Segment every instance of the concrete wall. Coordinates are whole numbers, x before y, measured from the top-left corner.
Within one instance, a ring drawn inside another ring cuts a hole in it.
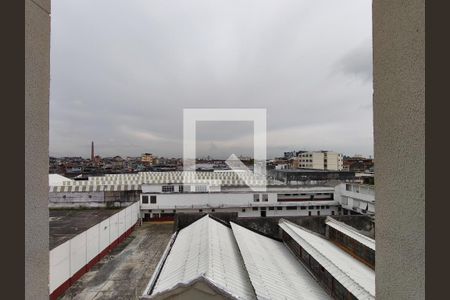
[[[48,161],[49,107],[50,46],[50,0],[25,0],[25,7],[25,285],[24,290],[26,299],[48,299],[48,276],[49,262],[48,253],[49,249],[48,228]]]
[[[373,5],[374,89],[374,109],[375,181],[375,193],[377,198],[376,235],[377,248],[376,255],[376,289],[377,299],[425,299],[425,293],[425,30],[425,0],[400,1],[382,0],[374,0]]]
[[[115,214],[53,249],[50,252],[50,267],[46,271],[50,276],[49,286],[52,300],[58,296],[72,284],[101,258],[107,251],[112,249],[112,246],[115,246],[125,238],[124,234],[134,226],[138,220],[139,210],[139,204],[137,202]]]

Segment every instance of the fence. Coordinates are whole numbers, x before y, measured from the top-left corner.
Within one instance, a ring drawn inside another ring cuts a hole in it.
[[[96,225],[81,233],[50,251],[49,289],[50,293],[50,299],[55,299],[59,296],[78,279],[102,258],[106,254],[110,251],[130,234],[138,220],[139,210],[139,201],[131,205]]]

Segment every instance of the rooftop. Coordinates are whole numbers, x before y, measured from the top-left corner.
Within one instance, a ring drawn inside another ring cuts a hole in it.
[[[151,290],[151,298],[163,299],[170,296],[177,288],[196,284],[202,282],[225,296],[237,299],[255,299],[255,295],[232,232],[230,228],[212,219],[208,216],[205,216],[179,232],[172,246],[159,275]]]
[[[121,210],[119,209],[49,209],[49,249],[51,250],[62,244],[73,237],[106,219]]]
[[[355,258],[328,240],[315,233],[288,221],[282,219],[278,225],[305,250],[340,283],[358,299],[375,299],[375,271]]]
[[[373,250],[375,250],[375,240],[361,233],[354,228],[342,222],[340,222],[331,217],[327,217],[326,220],[326,224],[331,227],[346,235],[364,245]]]
[[[231,223],[232,229],[237,242],[252,284],[255,290],[258,299],[297,299],[301,300],[318,299],[332,299],[304,267],[297,260],[283,243],[254,232],[234,223]]]

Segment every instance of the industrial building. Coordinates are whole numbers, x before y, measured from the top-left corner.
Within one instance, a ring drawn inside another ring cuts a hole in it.
[[[302,266],[281,242],[261,235],[236,224],[228,225],[207,215],[173,235],[173,239],[142,296],[141,299],[309,299],[331,299],[308,272]]]
[[[190,185],[186,186],[181,183],[174,184],[150,184],[142,185],[141,204],[141,212],[144,219],[172,217],[177,213],[195,213],[234,212],[240,217],[298,216],[325,215],[338,215],[340,211],[339,201],[334,200],[334,188],[325,186],[301,187],[287,187],[269,186],[264,193],[255,192],[248,188],[239,187],[216,190],[215,187],[204,184]]]
[[[232,171],[210,172],[143,172],[136,174],[109,174],[104,176],[90,177],[86,180],[64,180],[51,174],[52,179],[49,189],[49,208],[105,207],[125,207],[135,202],[140,202],[141,217],[145,220],[159,218],[172,218],[177,212],[192,213],[236,212],[241,217],[257,217],[335,215],[355,213],[362,214],[375,214],[375,200],[372,186],[346,183],[335,186],[329,183],[330,179],[336,184],[343,180],[354,178],[354,173],[350,172],[311,170],[273,170],[277,175],[276,179],[270,179],[261,176],[244,173],[238,175]],[[296,185],[285,185],[278,179],[290,180],[303,178],[304,175],[315,180]],[[266,187],[264,192],[256,192],[247,186],[249,184]]]
[[[286,220],[281,220],[279,225],[282,230],[282,237],[283,241],[289,248],[303,263],[314,275],[317,279],[335,299],[375,299],[375,271],[364,263],[331,241],[316,233],[298,225]]]
[[[343,214],[351,214],[355,213],[360,214],[375,215],[375,197],[374,186],[361,184],[342,183],[335,187],[335,198],[341,205]]]
[[[351,182],[355,181],[358,178],[355,178],[355,172],[347,171],[322,170],[316,169],[273,169],[268,172],[269,176],[274,180],[288,184],[300,184],[323,183],[331,180]]]
[[[282,219],[278,223],[281,234],[276,237],[263,234],[233,221],[227,222],[209,215],[205,215],[174,233],[170,242],[144,292],[140,299],[354,299],[375,299],[375,274],[373,269],[361,261],[359,257],[342,248],[339,243],[299,225]],[[343,233],[356,234],[357,230],[346,229]],[[360,240],[365,238],[353,236]]]

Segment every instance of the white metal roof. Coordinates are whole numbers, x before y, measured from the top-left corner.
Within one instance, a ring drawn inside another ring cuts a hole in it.
[[[331,227],[346,235],[364,245],[373,250],[375,250],[375,240],[370,238],[359,232],[352,227],[342,222],[340,222],[333,218],[327,217],[326,220],[326,224]]]
[[[202,280],[211,285],[211,284],[220,290],[226,295],[238,299],[256,299],[254,291],[249,279],[237,245],[230,228],[212,219],[208,216],[205,216],[180,231],[163,266],[160,274],[153,289],[151,297],[160,298],[166,293],[170,294],[175,288],[188,286]]]
[[[300,263],[286,247],[283,243],[277,241],[261,235],[236,224],[231,222],[232,229],[237,242],[247,270],[258,299],[332,299],[304,267]]]
[[[74,180],[71,179],[58,174],[49,174],[49,186],[52,186],[63,185],[64,182],[69,182]]]
[[[356,297],[359,299],[375,299],[375,274],[374,270],[362,263],[334,244],[326,239],[308,230],[286,220],[280,219],[279,226],[303,248],[339,282]]]

